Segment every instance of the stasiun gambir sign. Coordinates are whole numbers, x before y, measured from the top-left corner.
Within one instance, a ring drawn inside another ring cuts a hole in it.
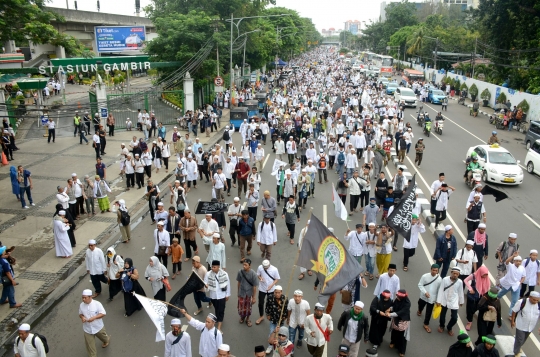
[[[38,66],[39,73],[44,75],[47,74],[47,68],[51,75],[58,72],[58,71],[68,73],[77,73],[81,72],[85,73],[90,72],[95,72],[99,69],[97,64],[82,64],[80,65],[71,65],[61,66],[61,65],[57,67],[52,65],[46,66]],[[151,69],[151,62],[146,61],[144,62],[127,62],[110,64],[106,63],[100,66],[103,70],[108,71],[114,71],[121,70],[119,71],[136,70],[147,70]]]

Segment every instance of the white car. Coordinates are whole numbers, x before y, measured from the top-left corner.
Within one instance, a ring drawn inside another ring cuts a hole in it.
[[[520,161],[515,159],[510,152],[497,144],[492,145],[481,145],[470,147],[466,154],[469,158],[473,151],[477,154],[479,163],[482,169],[482,180],[487,183],[494,183],[510,185],[518,185],[523,183],[524,174],[519,165]]]
[[[395,101],[399,103],[399,104],[403,104],[406,107],[412,107],[416,108],[417,106],[417,98],[415,94],[412,89],[400,87],[395,90],[394,95]]]
[[[528,151],[525,159],[525,163],[527,170],[530,174],[535,174],[540,175],[540,140],[535,140],[537,141],[533,143]]]

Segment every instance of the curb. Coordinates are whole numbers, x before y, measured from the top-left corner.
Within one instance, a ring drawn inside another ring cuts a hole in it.
[[[86,270],[84,264],[84,249],[81,253],[77,267],[72,266],[72,272],[56,287],[53,290],[38,307],[34,312],[28,315],[22,321],[12,322],[15,324],[27,323],[33,325],[40,321],[68,294],[87,276]],[[133,206],[138,207],[142,205],[131,217],[138,217],[135,222],[130,225],[133,231],[144,219],[149,214],[149,210],[145,200],[141,197]],[[121,235],[119,229],[115,226],[107,239],[103,240],[98,240],[98,245],[108,247],[112,246],[116,248],[121,241]],[[6,339],[0,342],[0,356],[4,356],[11,352],[13,347],[13,342],[17,336],[17,330],[14,330]],[[225,129],[225,125],[223,125],[210,140],[205,144],[207,148],[213,146],[222,140],[222,134]],[[172,172],[163,178],[157,185],[163,185],[173,177]],[[229,119],[226,119],[227,124]]]

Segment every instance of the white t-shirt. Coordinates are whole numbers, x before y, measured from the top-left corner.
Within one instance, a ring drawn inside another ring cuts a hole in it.
[[[302,300],[298,305],[294,300],[295,299],[290,299],[287,307],[288,311],[291,311],[289,325],[291,328],[295,328],[299,325],[304,325],[307,315],[307,311],[310,310],[310,305],[306,300]]]
[[[455,259],[460,260],[468,261],[468,263],[467,264],[463,263],[457,263],[457,268],[458,266],[461,270],[460,275],[470,275],[472,272],[473,263],[477,263],[478,261],[476,253],[472,248],[470,251],[465,248],[458,250]]]

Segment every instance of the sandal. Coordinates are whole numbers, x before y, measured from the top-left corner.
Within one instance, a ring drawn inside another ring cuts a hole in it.
[[[243,324],[245,320],[244,318],[241,318],[239,321],[240,324]]]
[[[369,279],[369,280],[373,280],[374,278],[374,276],[370,274]]]
[[[467,322],[465,329],[468,331],[470,331],[472,324],[472,322]]]
[[[454,334],[453,330],[448,330],[448,334],[449,336],[453,336]]]
[[[260,325],[261,323],[264,319],[264,317],[260,317],[260,318],[256,320],[256,325]]]
[[[423,325],[425,326],[423,326],[425,330],[427,333],[431,333],[432,332],[429,326]]]
[[[393,250],[395,251],[399,251],[398,250],[396,246],[393,246]]]
[[[304,273],[301,273],[298,278],[298,280],[302,280],[305,276]]]
[[[422,314],[422,312],[421,311],[417,311],[417,316],[421,316]]]
[[[444,331],[445,330],[441,327],[438,327],[438,330],[436,330],[440,333],[443,333]]]
[[[307,272],[309,276],[312,276],[313,274],[311,270],[307,270],[309,271]]]
[[[408,267],[403,267],[404,272],[405,271],[408,271]]]
[[[291,239],[290,242],[291,245],[294,245],[294,243],[295,245],[294,240]]]
[[[248,327],[251,327],[252,326],[252,322],[249,320],[247,320],[246,323]]]

